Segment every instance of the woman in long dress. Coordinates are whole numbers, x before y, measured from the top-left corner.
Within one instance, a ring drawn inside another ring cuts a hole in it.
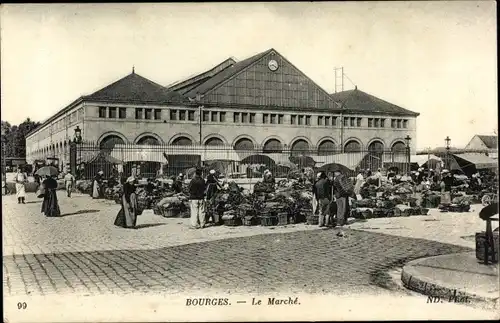
[[[103,172],[101,171],[99,171],[97,175],[95,177],[93,181],[91,192],[91,197],[94,199],[102,198],[100,197],[104,194],[102,194],[102,178]]]
[[[138,212],[137,201],[137,197],[135,191],[135,178],[129,177],[126,182],[123,186],[123,193],[121,199],[121,208],[114,222],[114,225],[125,228],[135,228],[137,219]]]
[[[360,193],[361,189],[364,182],[363,170],[360,170],[357,175],[354,189],[354,193],[356,194],[357,197]]]
[[[18,168],[15,180],[16,180],[16,196],[18,200],[18,204],[25,204],[25,200],[26,194],[25,186],[27,179],[27,174],[23,172],[22,172],[20,168]]]
[[[44,214],[48,217],[57,217],[61,215],[57,197],[56,192],[58,185],[57,181],[53,178],[49,176],[46,176],[46,179],[42,182],[45,192],[43,199],[41,211]]]

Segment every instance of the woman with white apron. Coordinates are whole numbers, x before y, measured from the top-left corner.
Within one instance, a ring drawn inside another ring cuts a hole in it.
[[[25,199],[26,195],[25,184],[27,180],[27,176],[26,173],[21,172],[21,168],[18,168],[15,180],[16,180],[16,196],[18,200],[18,204],[25,204]]]

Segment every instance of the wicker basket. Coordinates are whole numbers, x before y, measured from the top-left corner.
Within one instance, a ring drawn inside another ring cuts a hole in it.
[[[399,208],[393,208],[393,217],[400,217],[402,212],[401,211]]]
[[[243,218],[243,222],[242,220],[244,226],[253,226],[258,225],[258,218],[253,216],[247,216]]]
[[[241,218],[237,217],[235,217],[231,219],[224,220],[224,225],[229,226],[240,226],[242,223]]]
[[[278,225],[287,225],[288,223],[288,213],[286,212],[282,212],[277,214],[278,220]]]
[[[175,208],[167,209],[160,208],[161,212],[162,210],[162,215],[165,217],[178,217],[180,213],[181,210],[179,208]]]
[[[421,208],[420,211],[421,215],[428,215],[429,209],[427,208]]]
[[[311,215],[307,217],[307,224],[312,225],[318,225],[319,223],[319,216],[317,215]]]
[[[261,225],[264,226],[273,226],[278,224],[278,217],[269,215],[267,216],[263,216],[259,219],[261,219]]]

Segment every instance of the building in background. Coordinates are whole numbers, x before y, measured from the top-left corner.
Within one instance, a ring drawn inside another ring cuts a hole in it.
[[[474,135],[470,142],[466,145],[465,150],[479,150],[487,152],[489,157],[497,159],[498,157],[498,136],[488,135]]]
[[[278,152],[282,150],[327,152],[332,151],[351,152],[365,150],[377,151],[388,150],[405,151],[405,136],[411,136],[411,150],[416,151],[416,118],[419,114],[390,103],[357,89],[329,94],[273,48],[238,62],[231,58],[207,71],[168,87],[161,86],[133,72],[129,75],[90,95],[81,97],[51,117],[26,137],[27,162],[48,157],[55,157],[67,164],[69,157],[69,142],[77,125],[82,131],[83,140],[95,142],[101,147],[110,148],[117,144],[230,146],[237,150],[256,149],[264,153]]]

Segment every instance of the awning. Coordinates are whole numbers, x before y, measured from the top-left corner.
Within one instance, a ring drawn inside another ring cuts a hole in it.
[[[461,159],[467,162],[469,164],[461,165],[462,168],[466,167],[470,165],[474,165],[477,169],[486,169],[497,168],[498,163],[497,160],[491,158],[483,154],[477,153],[466,153],[462,154],[458,154],[452,155],[456,158]]]
[[[203,161],[239,161],[241,157],[237,154],[235,150],[224,149],[210,148],[206,148],[201,151],[202,162]]]
[[[367,153],[361,152],[356,152],[354,153],[344,153],[331,155],[319,156],[310,156],[320,165],[322,165],[334,163],[343,165],[352,170],[355,170],[364,158],[366,157]]]
[[[119,164],[123,163],[121,159],[117,157],[101,151],[98,151],[100,152],[81,154],[82,155],[78,157],[77,163],[90,163],[94,162],[98,160],[102,160],[102,161],[114,164]]]
[[[411,163],[416,163],[420,166],[424,165],[425,164],[429,161],[432,160],[440,162],[443,160],[441,158],[436,156],[432,154],[428,155],[411,155],[410,158]]]

